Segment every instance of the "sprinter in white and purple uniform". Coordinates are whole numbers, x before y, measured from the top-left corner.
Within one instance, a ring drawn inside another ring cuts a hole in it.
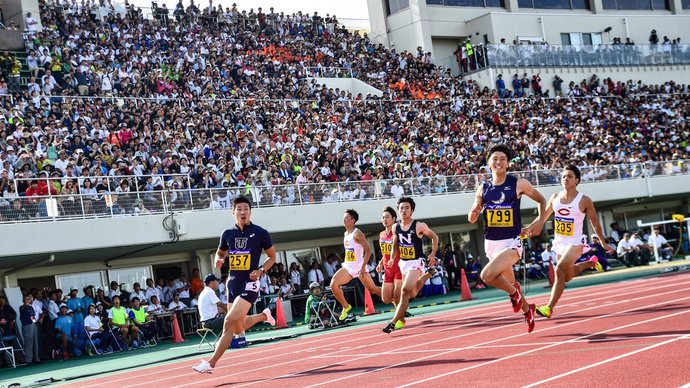
[[[521,235],[530,236],[539,234],[543,225],[541,215],[545,213],[546,200],[528,181],[522,178],[518,179],[507,174],[509,162],[512,157],[512,150],[505,145],[495,145],[488,152],[488,164],[492,172],[491,181],[484,182],[477,190],[474,202],[469,212],[468,219],[470,223],[476,223],[480,213],[483,213],[485,226],[485,251],[489,261],[481,273],[482,280],[487,284],[506,291],[510,297],[514,313],[522,311],[528,326],[528,333],[534,330],[534,319],[535,305],[527,303],[521,292],[519,283],[515,281],[512,266],[519,261],[522,250]],[[520,212],[520,200],[523,193],[539,204],[538,209],[540,216],[527,227],[523,229]]]

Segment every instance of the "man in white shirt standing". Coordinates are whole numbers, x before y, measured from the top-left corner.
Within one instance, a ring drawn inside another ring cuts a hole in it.
[[[315,282],[319,283],[320,287],[323,287],[325,283],[325,279],[323,273],[319,268],[318,264],[315,260],[312,264],[311,269],[308,273],[308,281],[310,284],[314,282]]]
[[[198,308],[201,322],[204,328],[210,329],[217,333],[222,332],[224,324],[226,310],[225,306],[218,297],[216,293],[219,287],[220,281],[214,274],[207,274],[204,280],[205,286],[199,295],[198,300]]]
[[[650,247],[654,250],[654,255],[657,263],[661,263],[665,259],[670,260],[673,254],[673,248],[668,242],[663,235],[660,234],[660,230],[655,227],[653,233],[649,236],[648,243]]]
[[[557,254],[553,251],[552,246],[552,244],[547,244],[546,248],[542,254],[541,253],[542,261],[542,267],[548,270],[549,266],[549,261],[552,260],[554,268],[557,264]]]

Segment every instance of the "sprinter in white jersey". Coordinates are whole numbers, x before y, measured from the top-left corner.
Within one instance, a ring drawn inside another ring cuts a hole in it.
[[[554,236],[553,248],[557,255],[557,263],[554,282],[549,303],[536,308],[537,314],[551,319],[554,309],[563,292],[566,283],[586,269],[594,268],[601,273],[602,267],[595,255],[588,261],[576,263],[582,254],[590,250],[583,228],[585,216],[589,218],[591,225],[602,243],[603,249],[611,253],[614,249],[604,242],[605,238],[594,207],[593,202],[590,198],[577,191],[577,186],[580,181],[581,173],[575,165],[567,165],[562,171],[560,180],[564,191],[551,195],[543,220],[548,220],[551,214],[555,214],[554,225]]]
[[[345,285],[355,278],[359,278],[362,283],[372,294],[381,295],[381,288],[376,286],[366,267],[371,255],[371,249],[364,235],[355,225],[359,218],[358,213],[352,209],[347,209],[343,218],[343,224],[346,230],[344,234],[344,242],[345,254],[342,266],[334,275],[330,285],[334,296],[342,307],[342,312],[338,320],[343,321],[349,318],[352,307],[347,301],[344,296],[341,286]]]

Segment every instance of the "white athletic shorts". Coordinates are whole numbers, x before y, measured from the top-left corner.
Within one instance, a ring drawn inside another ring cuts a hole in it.
[[[498,240],[485,240],[485,252],[489,260],[493,260],[498,254],[507,249],[513,249],[517,250],[519,256],[521,256],[523,249],[522,242],[519,237],[515,237],[517,238]]]
[[[581,254],[588,252],[591,249],[587,243],[587,236],[583,235],[578,237],[576,236],[563,237],[556,235],[553,242],[553,249],[559,257],[563,255],[570,245],[581,245],[583,246]]]
[[[421,271],[423,267],[422,259],[420,258],[418,259],[406,260],[400,259],[399,261],[399,265],[401,272],[403,276],[408,272],[414,270],[419,270]]]
[[[342,268],[346,269],[349,274],[354,278],[358,277],[363,264],[363,260],[359,260],[352,262],[348,262],[346,261],[342,263]]]

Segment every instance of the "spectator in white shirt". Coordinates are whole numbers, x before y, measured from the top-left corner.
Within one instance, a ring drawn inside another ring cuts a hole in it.
[[[219,288],[220,279],[213,274],[208,274],[204,280],[205,285],[206,285],[199,295],[199,313],[201,322],[204,328],[208,328],[217,333],[222,332],[224,324],[226,309],[225,305],[224,305],[216,294]]]
[[[312,264],[311,269],[308,273],[308,281],[310,284],[316,282],[317,284],[318,282],[321,287],[323,287],[325,283],[325,279],[323,273],[319,268],[318,264],[315,260]]]
[[[96,314],[96,307],[93,305],[88,305],[88,315],[84,319],[84,326],[88,335],[97,347],[102,350],[106,350],[110,347],[111,337],[109,333],[105,332],[101,319],[101,317]]]
[[[160,302],[161,298],[162,290],[154,286],[154,281],[150,278],[149,277],[146,281],[147,288],[145,294],[145,298],[150,304],[151,300],[152,295],[153,296],[157,296],[157,298]]]
[[[552,250],[552,246],[551,244],[547,244],[546,248],[542,254],[541,253],[542,261],[542,267],[548,269],[549,267],[549,261],[552,260],[554,268],[557,264],[557,254]]]
[[[33,17],[31,12],[28,12],[25,18],[25,30],[31,33],[35,33],[38,29],[38,21],[34,18]]]
[[[165,312],[165,308],[161,305],[159,299],[157,295],[152,295],[149,300],[149,304],[146,309],[146,312],[152,314],[152,315],[159,314]]]
[[[173,299],[168,306],[168,310],[170,311],[183,310],[188,308],[188,307],[185,303],[180,300],[181,299],[179,294],[175,293],[174,295],[173,293]]]
[[[175,292],[179,294],[180,298],[187,306],[190,302],[190,286],[188,282],[184,273],[180,273],[179,279],[175,280],[174,284],[174,288]]]
[[[141,290],[140,284],[136,281],[133,285],[133,291],[130,295],[130,301],[135,297],[139,298],[141,304],[148,304],[148,300],[143,290]]]
[[[327,261],[323,263],[323,267],[325,272],[326,282],[329,283],[332,278],[337,270],[337,260],[335,259],[335,255],[329,255],[326,260]]]
[[[656,227],[653,232],[650,236],[648,240],[648,244],[654,251],[655,257],[658,264],[664,259],[670,260],[673,254],[673,248],[668,242],[664,236],[660,234],[660,230]]]
[[[395,198],[399,198],[403,196],[404,194],[404,188],[396,181],[391,187],[390,189],[391,195]]]
[[[620,261],[621,259],[628,268],[632,266],[637,265],[638,251],[634,245],[630,241],[630,233],[624,233],[622,238],[619,242],[617,246],[617,255]]]

